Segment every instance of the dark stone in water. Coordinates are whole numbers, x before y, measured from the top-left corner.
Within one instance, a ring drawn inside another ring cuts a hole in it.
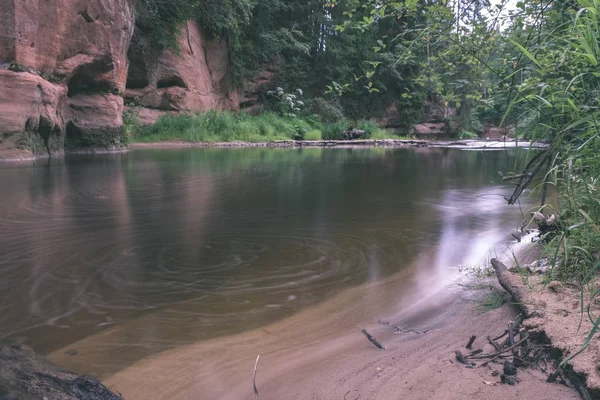
[[[0,345],[0,400],[39,400],[43,399],[62,400],[122,400],[122,396],[113,393],[98,381],[92,378],[72,373],[59,368],[44,358],[34,353],[32,349],[21,343],[14,341],[2,341]]]

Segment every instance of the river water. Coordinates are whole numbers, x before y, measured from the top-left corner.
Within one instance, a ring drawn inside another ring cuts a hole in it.
[[[46,355],[103,332],[120,331],[107,360],[87,359],[84,366],[62,364],[99,377],[106,377],[144,357],[182,345],[259,328],[314,306],[345,290],[402,273],[404,284],[426,293],[433,283],[443,286],[455,278],[459,266],[482,262],[495,248],[510,241],[510,233],[522,222],[518,207],[508,207],[502,196],[510,193],[510,185],[500,183],[499,171],[512,170],[515,151],[463,151],[456,149],[243,149],[134,150],[126,154],[79,157],[0,166],[0,189],[3,195],[0,216],[0,337],[22,337],[37,351]],[[399,290],[385,294],[399,304],[408,291]]]

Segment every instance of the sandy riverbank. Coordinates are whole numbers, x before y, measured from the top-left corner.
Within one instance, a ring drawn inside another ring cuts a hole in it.
[[[491,376],[493,369],[502,369],[499,365],[470,369],[455,361],[454,350],[463,348],[470,334],[484,339],[491,331],[500,333],[507,321],[514,317],[513,310],[506,306],[482,315],[475,312],[473,304],[460,299],[453,299],[450,306],[430,310],[429,314],[414,315],[403,320],[402,330],[396,334],[388,325],[373,324],[368,328],[386,345],[386,350],[378,350],[362,336],[358,327],[347,327],[341,336],[320,335],[324,325],[341,323],[335,315],[314,326],[304,326],[302,316],[259,332],[231,337],[180,348],[137,363],[106,380],[109,387],[124,394],[126,399],[207,399],[218,400],[253,399],[251,379],[256,352],[261,354],[257,383],[261,400],[279,399],[442,399],[579,399],[576,392],[558,384],[545,383],[546,375],[535,371],[523,371],[518,374],[522,382],[516,386],[500,385],[498,377]]]
[[[454,350],[463,349],[470,335],[478,335],[475,348],[483,347],[486,335],[501,334],[509,320],[515,317],[514,311],[507,306],[484,314],[478,314],[474,303],[462,289],[441,280],[439,276],[431,276],[416,287],[404,274],[400,273],[387,279],[346,290],[323,303],[304,310],[289,318],[248,332],[179,346],[133,362],[111,375],[98,375],[108,387],[123,394],[126,399],[194,399],[227,400],[254,399],[252,388],[252,372],[257,354],[261,355],[257,382],[261,400],[302,399],[443,399],[579,399],[577,393],[561,385],[544,383],[546,376],[540,372],[518,372],[522,383],[516,386],[500,385],[498,376],[492,376],[493,369],[502,369],[499,365],[470,369],[455,361]],[[90,373],[101,366],[100,360],[108,364],[123,357],[118,344],[128,340],[128,326],[121,327],[90,337],[51,354],[48,358],[62,366],[78,372]],[[146,338],[137,344],[142,347],[151,344],[152,330],[164,320],[158,312],[129,323],[147,328]],[[378,350],[359,332],[364,326],[386,346],[386,350]],[[402,301],[396,300],[393,291],[403,291]],[[69,355],[74,348],[78,355]]]

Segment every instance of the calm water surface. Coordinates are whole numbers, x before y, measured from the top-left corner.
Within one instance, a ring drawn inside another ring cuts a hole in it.
[[[0,165],[0,189],[3,197],[0,215],[0,337],[21,336],[39,352],[47,354],[86,337],[112,329],[125,330],[113,361],[102,373],[107,374],[142,357],[183,344],[252,329],[289,316],[349,288],[404,271],[415,284],[429,274],[451,279],[460,264],[479,262],[495,246],[509,241],[511,231],[520,223],[519,209],[506,206],[502,196],[510,193],[510,186],[499,184],[498,171],[510,169],[514,154],[498,151],[478,152],[444,149],[224,149],[136,150],[127,154],[35,162],[31,165]],[[161,313],[159,321],[132,323],[150,313]]]

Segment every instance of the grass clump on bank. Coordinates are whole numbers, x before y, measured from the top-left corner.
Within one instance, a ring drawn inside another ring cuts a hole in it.
[[[359,121],[355,124],[348,120],[343,119],[332,123],[324,123],[315,118],[288,117],[272,113],[265,113],[255,116],[242,113],[208,111],[203,113],[172,115],[168,114],[159,119],[154,125],[140,126],[137,118],[131,117],[124,119],[126,129],[132,141],[147,143],[169,141],[204,142],[210,143],[219,142],[270,142],[280,140],[338,140],[343,138],[344,131],[351,127],[363,130],[367,133],[367,138],[376,139],[400,138],[378,127],[374,121]]]

